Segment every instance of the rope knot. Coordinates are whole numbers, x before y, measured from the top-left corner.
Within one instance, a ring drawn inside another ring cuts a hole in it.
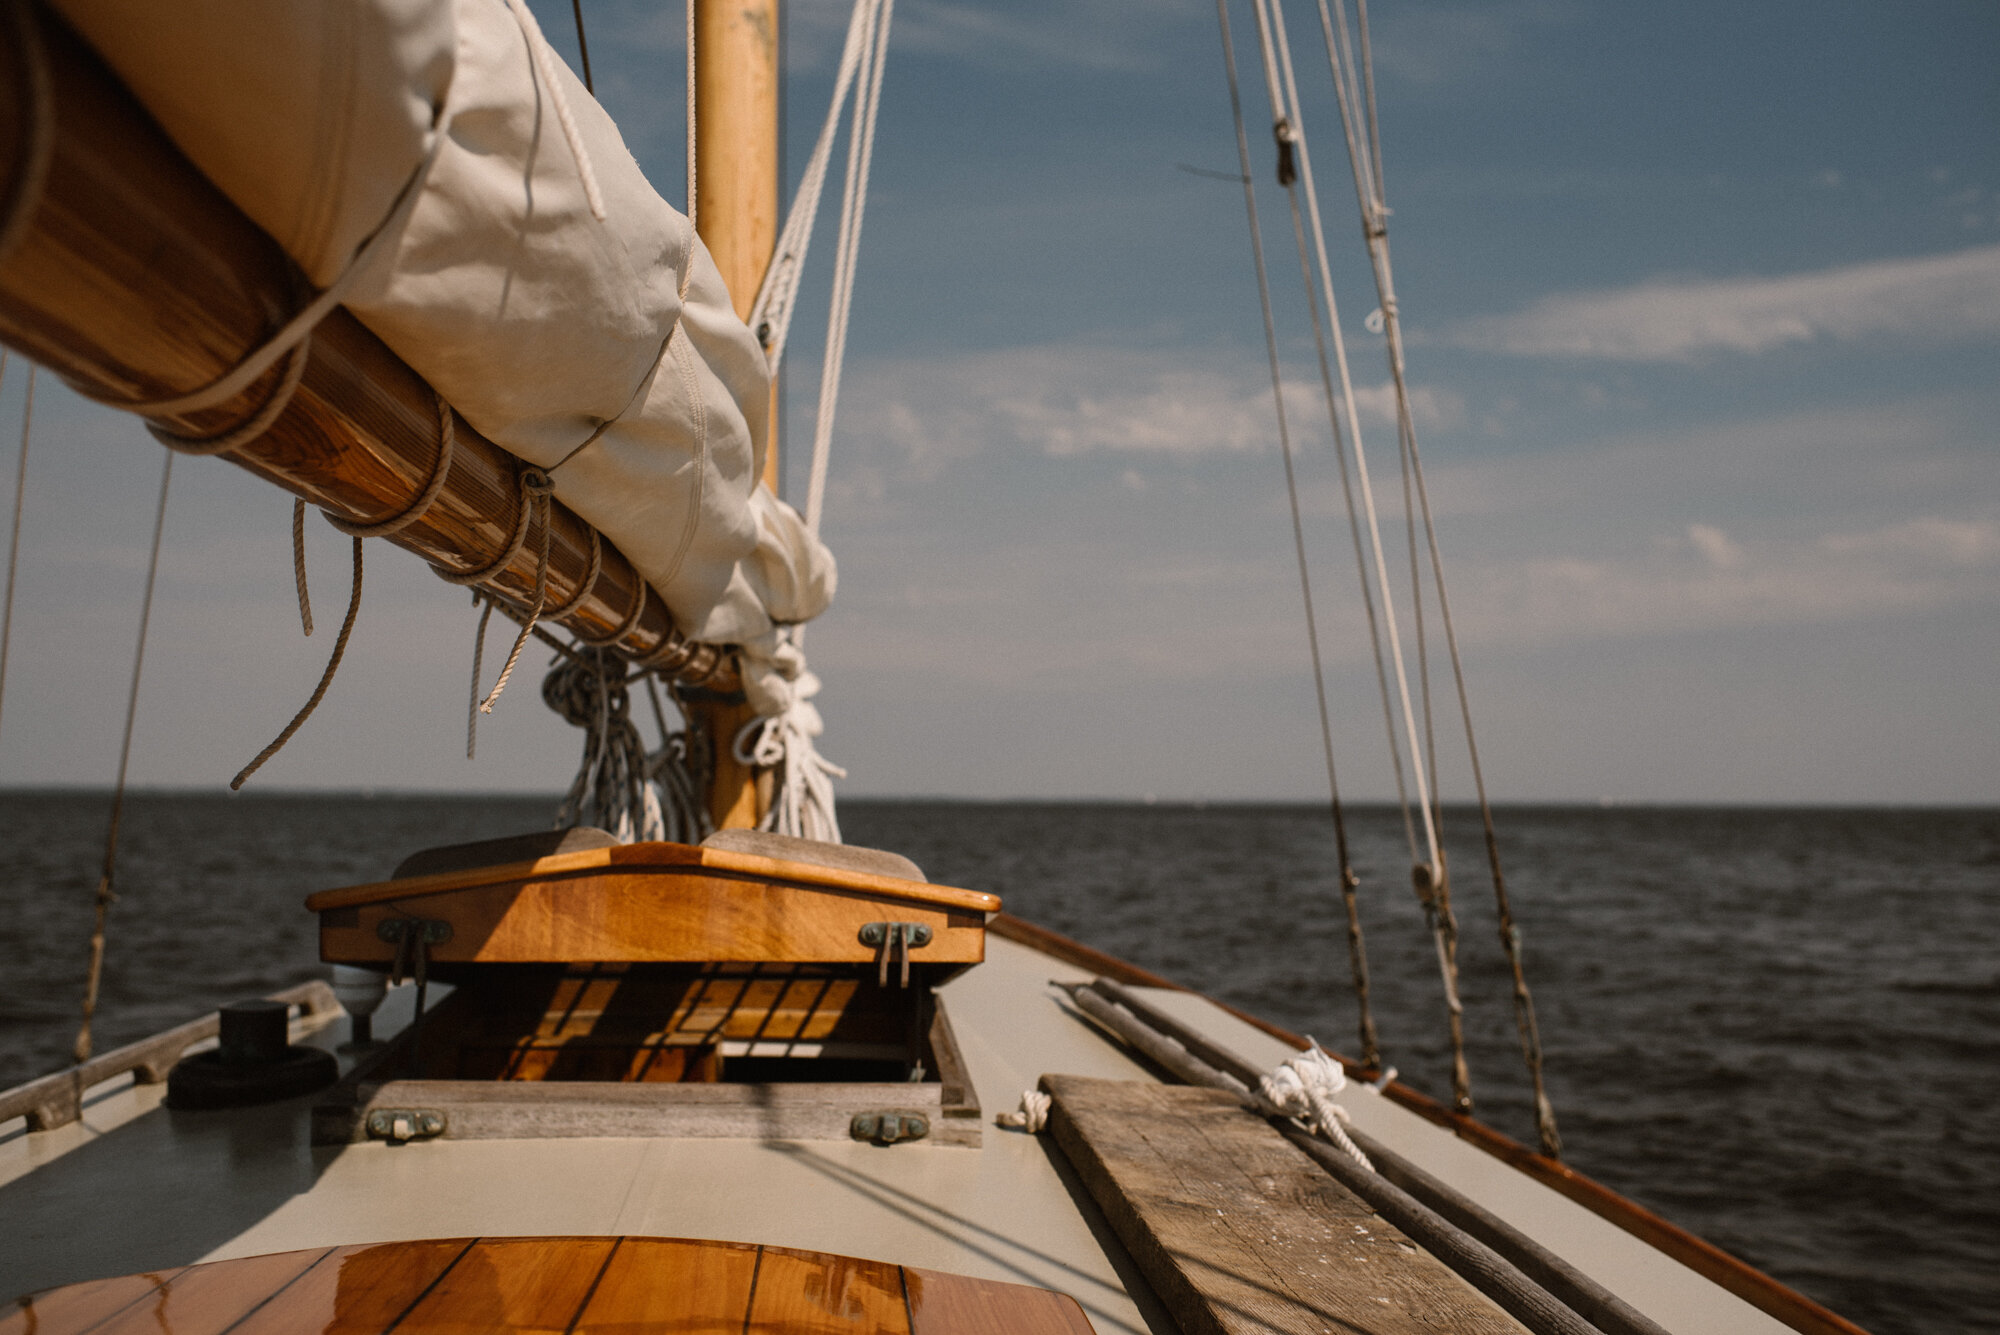
[[[1310,1131],[1336,1144],[1366,1170],[1373,1171],[1373,1165],[1343,1129],[1349,1117],[1344,1107],[1331,1099],[1347,1086],[1346,1074],[1340,1063],[1315,1044],[1277,1067],[1260,1081],[1259,1092],[1272,1106],[1304,1123]]]
[[[523,470],[520,476],[520,486],[523,493],[531,498],[540,498],[552,496],[554,492],[554,481],[549,473],[539,468],[530,467]]]

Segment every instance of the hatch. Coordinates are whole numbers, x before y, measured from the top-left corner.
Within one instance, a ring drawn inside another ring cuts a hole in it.
[[[744,831],[724,831],[703,845],[617,843],[601,831],[571,830],[426,851],[406,860],[392,880],[314,893],[323,960],[417,980],[430,1001],[419,1020],[357,1066],[315,1109],[314,1141],[520,1138],[558,1136],[703,1136],[979,1143],[980,1114],[937,986],[984,958],[986,919],[1001,906],[995,895],[931,884],[913,863],[891,854]]]

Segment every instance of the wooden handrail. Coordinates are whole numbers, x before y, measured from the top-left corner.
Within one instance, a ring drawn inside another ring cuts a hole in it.
[[[200,174],[85,44],[40,6],[28,4],[24,24],[0,24],[0,184],[0,208],[16,208],[17,227],[0,221],[0,342],[50,369],[85,396],[113,403],[167,399],[212,383],[270,337],[300,304],[303,288],[282,249]],[[430,480],[441,448],[438,406],[431,387],[344,309],[336,309],[314,332],[298,389],[267,433],[224,457],[334,515],[366,523],[404,512]],[[388,539],[435,565],[479,569],[507,551],[518,516],[520,461],[461,421],[444,489],[422,517]],[[604,638],[624,622],[643,586],[628,558],[604,541],[601,574],[564,624],[588,638]],[[558,502],[552,506],[548,603],[558,607],[574,597],[589,572],[593,530]],[[249,419],[276,389],[285,371],[282,362],[232,401],[164,423],[179,434],[210,436]],[[734,656],[713,646],[693,646],[677,677],[725,691],[736,689]],[[651,654],[678,632],[658,596],[649,596],[643,616],[618,647],[631,658]],[[491,586],[523,608],[533,600],[539,529]]]
[[[0,1125],[16,1117],[25,1117],[29,1132],[49,1130],[75,1121],[81,1114],[85,1094],[93,1087],[130,1072],[138,1085],[164,1082],[187,1048],[220,1033],[220,1011],[212,1013],[102,1054],[76,1066],[0,1092]],[[265,999],[300,1007],[307,1018],[343,1010],[330,985],[320,979],[269,994]]]

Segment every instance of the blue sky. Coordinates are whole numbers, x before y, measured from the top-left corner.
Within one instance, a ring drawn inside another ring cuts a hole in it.
[[[1985,2],[1614,5],[1377,1],[1374,17],[1392,234],[1418,414],[1490,785],[1500,799],[1905,802],[2000,801],[2000,617],[2000,10]],[[809,635],[833,757],[857,794],[1312,799],[1324,790],[1259,317],[1238,187],[1180,169],[1235,170],[1213,6],[1200,3],[971,5],[899,0],[833,467],[826,530],[843,567],[839,600]],[[111,777],[159,455],[139,427],[42,383],[14,643],[0,732],[0,783],[98,783]],[[311,689],[327,642],[300,639],[290,601],[287,501],[226,464],[179,465],[133,769],[140,782],[219,788]],[[350,658],[320,714],[259,779],[275,786],[556,789],[568,780],[577,742],[523,683],[483,727],[479,760],[461,758],[472,618],[463,598],[392,547],[371,544],[368,596]],[[1357,797],[1391,791],[1364,630],[1246,10],[1234,12],[1345,785]],[[679,8],[586,0],[600,93],[667,198],[681,197]],[[1372,304],[1313,11],[1293,1],[1293,43],[1377,486],[1395,491],[1380,347],[1361,326]],[[838,5],[797,3],[788,19],[790,170],[799,171],[822,112],[845,15]],[[795,324],[788,390],[801,481],[824,300]],[[345,580],[343,541],[321,530],[313,546],[321,621],[332,621]],[[537,0],[545,30],[568,51],[569,6]],[[18,420],[20,363],[0,391],[0,424]],[[823,292],[831,237],[822,235],[807,285]]]

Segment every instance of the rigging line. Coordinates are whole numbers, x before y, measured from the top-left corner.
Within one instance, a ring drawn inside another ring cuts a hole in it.
[[[1432,802],[1423,800],[1423,815],[1430,860],[1412,866],[1412,881],[1430,926],[1445,999],[1452,1066],[1453,1102],[1461,1113],[1472,1109],[1469,1072],[1465,1057],[1462,1001],[1458,987],[1457,922],[1450,903],[1448,874],[1437,839],[1438,824]],[[1310,184],[1310,163],[1298,102],[1296,80],[1284,22],[1282,0],[1252,0],[1265,59],[1269,93],[1282,143],[1289,141]],[[1416,777],[1421,801],[1435,792],[1434,782],[1427,794],[1423,755],[1418,750],[1400,650],[1396,656],[1406,727],[1410,730],[1411,768]],[[1383,564],[1376,567],[1395,646],[1393,609]],[[1324,274],[1329,304],[1332,300],[1330,275]],[[1358,457],[1360,457],[1358,421],[1354,422]],[[1277,74],[1281,66],[1284,72],[1282,91]],[[1371,527],[1379,532],[1371,509]],[[1425,717],[1428,734],[1430,717],[1427,707]]]
[[[879,0],[855,0],[829,108],[788,212],[774,254],[747,322],[758,336],[774,372],[781,362],[786,343],[798,284],[815,225],[839,123],[860,64],[861,52],[874,28]]]
[[[267,761],[287,744],[317,708],[327,692],[342,660],[358,615],[363,585],[363,538],[352,537],[352,580],[349,606],[322,677],[305,703],[279,734],[230,781],[230,789],[236,792]]]
[[[1308,144],[1300,111],[1298,93],[1280,8],[1277,12],[1277,51],[1284,69],[1288,116],[1305,194],[1315,254],[1345,410],[1370,537],[1379,592],[1404,718],[1410,720],[1410,699],[1393,599],[1386,575],[1387,566],[1353,388],[1351,370],[1339,318]],[[1411,815],[1402,756],[1381,650],[1380,628],[1376,620],[1375,595],[1368,587],[1369,564],[1361,555],[1356,533],[1357,561],[1384,714],[1384,721],[1406,839],[1413,864],[1421,860]],[[1419,812],[1424,813],[1425,849],[1433,862],[1439,857],[1439,847],[1423,787],[1423,775],[1418,774]],[[1332,422],[1344,490],[1349,482],[1338,420]],[[1418,764],[1413,724],[1408,736],[1412,766]],[[1352,527],[1353,508],[1351,491],[1347,498]]]
[[[480,694],[479,687],[482,671],[486,633],[495,604],[494,600],[482,597],[481,592],[475,588],[472,602],[482,608],[476,626],[469,695],[466,759],[475,759],[477,725],[480,712]]]
[[[588,50],[582,6],[582,0],[572,0],[574,18],[580,51],[582,77],[587,91],[594,95],[594,84]]]
[[[1312,654],[1316,695],[1327,771],[1351,967],[1356,992],[1362,1067],[1372,1070],[1381,1070],[1379,1033],[1372,1014],[1369,973],[1357,897],[1359,878],[1353,867],[1335,769],[1323,673],[1306,572],[1303,538],[1288,458],[1287,475]],[[1336,456],[1340,456],[1340,431],[1333,410],[1334,401],[1319,305],[1313,289],[1304,228],[1295,188],[1287,186],[1287,197],[1323,384],[1334,425]],[[1348,492],[1350,528],[1354,529],[1351,491]],[[1361,582],[1365,598],[1368,585],[1364,566]],[[1344,457],[1341,468],[1345,484]],[[1360,553],[1356,529],[1357,558]]]
[[[14,605],[20,534],[22,522],[26,467],[30,441],[37,366],[30,362],[18,457],[5,588],[4,609],[0,609],[0,705],[4,704],[5,685],[11,640],[11,622]],[[4,350],[0,350],[0,383],[4,383],[4,378],[10,355]]]
[[[1355,895],[1358,884],[1350,859],[1331,738],[1330,722],[1289,433],[1283,400],[1282,381],[1266,262],[1263,250],[1226,0],[1216,0],[1241,174],[1263,319],[1312,666],[1349,937],[1350,956],[1360,1013],[1359,1030],[1365,1066],[1380,1067],[1380,1049],[1369,998],[1368,976]],[[1288,190],[1296,234],[1300,227],[1296,196]],[[1316,303],[1313,308],[1316,340],[1320,329]],[[1299,235],[1301,258],[1304,263],[1303,236]]]
[[[1365,0],[1357,0],[1371,167],[1364,170],[1349,106],[1353,94],[1352,57],[1342,0],[1332,0],[1341,11],[1338,46],[1348,54],[1349,77],[1344,88],[1327,0],[1318,0],[1329,58],[1340,98],[1367,240],[1383,314],[1384,333],[1397,396],[1399,430],[1403,435],[1420,508],[1480,814],[1487,857],[1495,893],[1502,944],[1509,963],[1517,1031],[1533,1087],[1538,1133],[1545,1154],[1560,1158],[1561,1142],[1551,1102],[1546,1093],[1538,1025],[1521,960],[1520,935],[1512,917],[1490,804],[1479,758],[1462,661],[1451,612],[1433,514],[1409,404],[1401,326],[1389,258],[1379,134]]]
[[[172,450],[165,457],[158,498],[117,774],[107,831],[105,852],[99,881],[94,896],[94,919],[81,1023],[72,1051],[78,1065],[90,1058],[92,1050],[92,1026],[100,990],[108,909],[118,899],[114,891],[116,862],[135,719],[174,460]]]
[[[691,232],[695,230],[697,213],[697,109],[696,0],[685,0],[685,136],[686,215]]]
[[[880,0],[874,26],[862,54],[862,69],[856,80],[867,80],[866,97],[858,99],[850,129],[849,153],[836,252],[833,301],[829,314],[827,348],[824,356],[805,515],[808,530],[817,536],[820,527],[833,428],[850,319],[852,300],[887,50],[886,46],[894,0]]]

